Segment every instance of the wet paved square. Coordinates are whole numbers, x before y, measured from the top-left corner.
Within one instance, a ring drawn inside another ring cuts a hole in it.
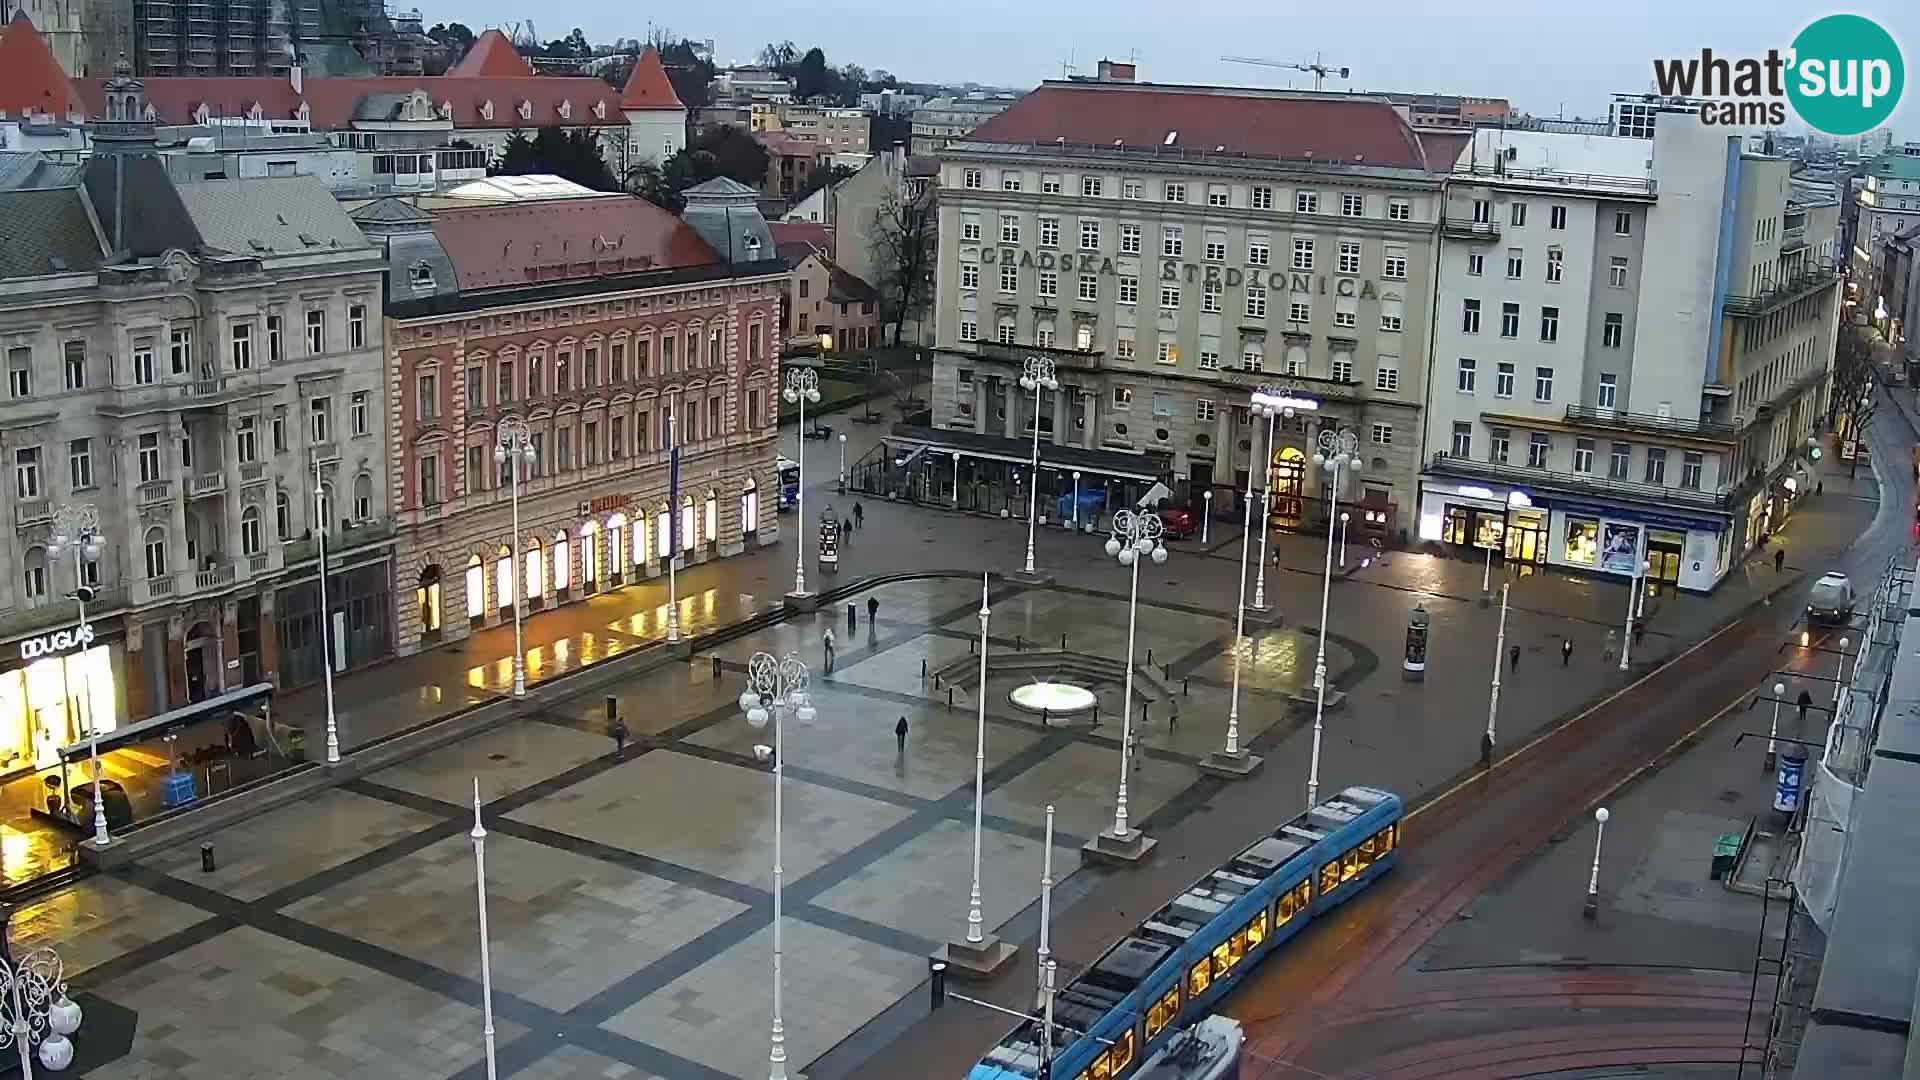
[[[199,845],[184,845],[149,858],[146,864],[241,900],[252,901],[420,831],[439,819],[341,789],[330,789],[222,831],[216,847],[216,870],[209,874],[202,869]],[[284,842],[289,834],[301,837],[297,845]]]
[[[551,779],[610,751],[608,739],[527,719],[510,723],[373,774],[371,779],[383,785],[457,805],[471,806],[473,779],[478,778],[483,800],[491,801]]]

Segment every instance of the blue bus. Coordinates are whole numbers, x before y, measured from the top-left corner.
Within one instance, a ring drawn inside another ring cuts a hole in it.
[[[1050,1070],[1042,1071],[1039,1021],[1023,1022],[969,1071],[967,1080],[1127,1080],[1179,1034],[1209,1017],[1213,1006],[1264,958],[1318,917],[1353,896],[1394,865],[1401,840],[1402,799],[1386,790],[1356,785],[1342,791],[1283,824],[1198,881],[1146,919],[1055,996],[1055,1052]]]
[[[800,490],[800,464],[795,461],[780,455],[777,459],[777,469],[779,484],[779,495],[778,510],[782,512],[795,508],[798,502]]]

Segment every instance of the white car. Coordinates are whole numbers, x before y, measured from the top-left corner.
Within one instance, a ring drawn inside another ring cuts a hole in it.
[[[1813,624],[1836,625],[1844,623],[1850,618],[1854,610],[1855,596],[1851,581],[1846,575],[1836,572],[1829,572],[1821,577],[1813,587],[1808,603],[1808,621]]]

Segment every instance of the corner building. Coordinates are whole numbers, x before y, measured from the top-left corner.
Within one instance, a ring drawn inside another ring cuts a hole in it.
[[[683,566],[776,540],[776,346],[786,274],[748,189],[722,178],[689,190],[685,220],[626,195],[537,199],[427,212],[397,198],[371,203],[354,212],[363,230],[387,251],[387,359],[392,501],[398,527],[399,651],[409,652],[511,620],[516,588],[537,611],[665,573],[676,526]],[[515,567],[509,467],[493,457],[501,426],[524,421],[537,455],[519,482],[522,564]],[[671,452],[681,451],[677,507],[672,503]],[[634,633],[655,634],[662,628],[635,624]]]
[[[1017,381],[1029,355],[1055,360],[1062,387],[1039,402],[1043,502],[1066,491],[1076,470],[1083,485],[1108,482],[1108,512],[1131,503],[1155,481],[1168,483],[1175,502],[1200,510],[1210,489],[1215,514],[1238,516],[1250,471],[1258,488],[1271,472],[1273,525],[1316,530],[1324,526],[1330,479],[1311,463],[1315,437],[1324,427],[1350,427],[1362,443],[1359,475],[1344,474],[1340,499],[1368,504],[1349,526],[1393,539],[1412,524],[1441,180],[1428,167],[1433,152],[1450,161],[1459,136],[1427,136],[1448,150],[1428,146],[1385,98],[1075,79],[1047,83],[942,152],[932,429],[901,433],[951,457],[956,488],[1027,459],[1036,406]],[[1259,431],[1259,461],[1247,402],[1256,385],[1284,380],[1319,406],[1280,424],[1271,448]]]

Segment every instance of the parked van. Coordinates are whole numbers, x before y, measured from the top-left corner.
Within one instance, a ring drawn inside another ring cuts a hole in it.
[[[1842,573],[1831,572],[1824,575],[1816,582],[1808,601],[1808,621],[1817,625],[1838,625],[1846,622],[1852,615],[1855,601],[1854,592],[1849,578]]]

